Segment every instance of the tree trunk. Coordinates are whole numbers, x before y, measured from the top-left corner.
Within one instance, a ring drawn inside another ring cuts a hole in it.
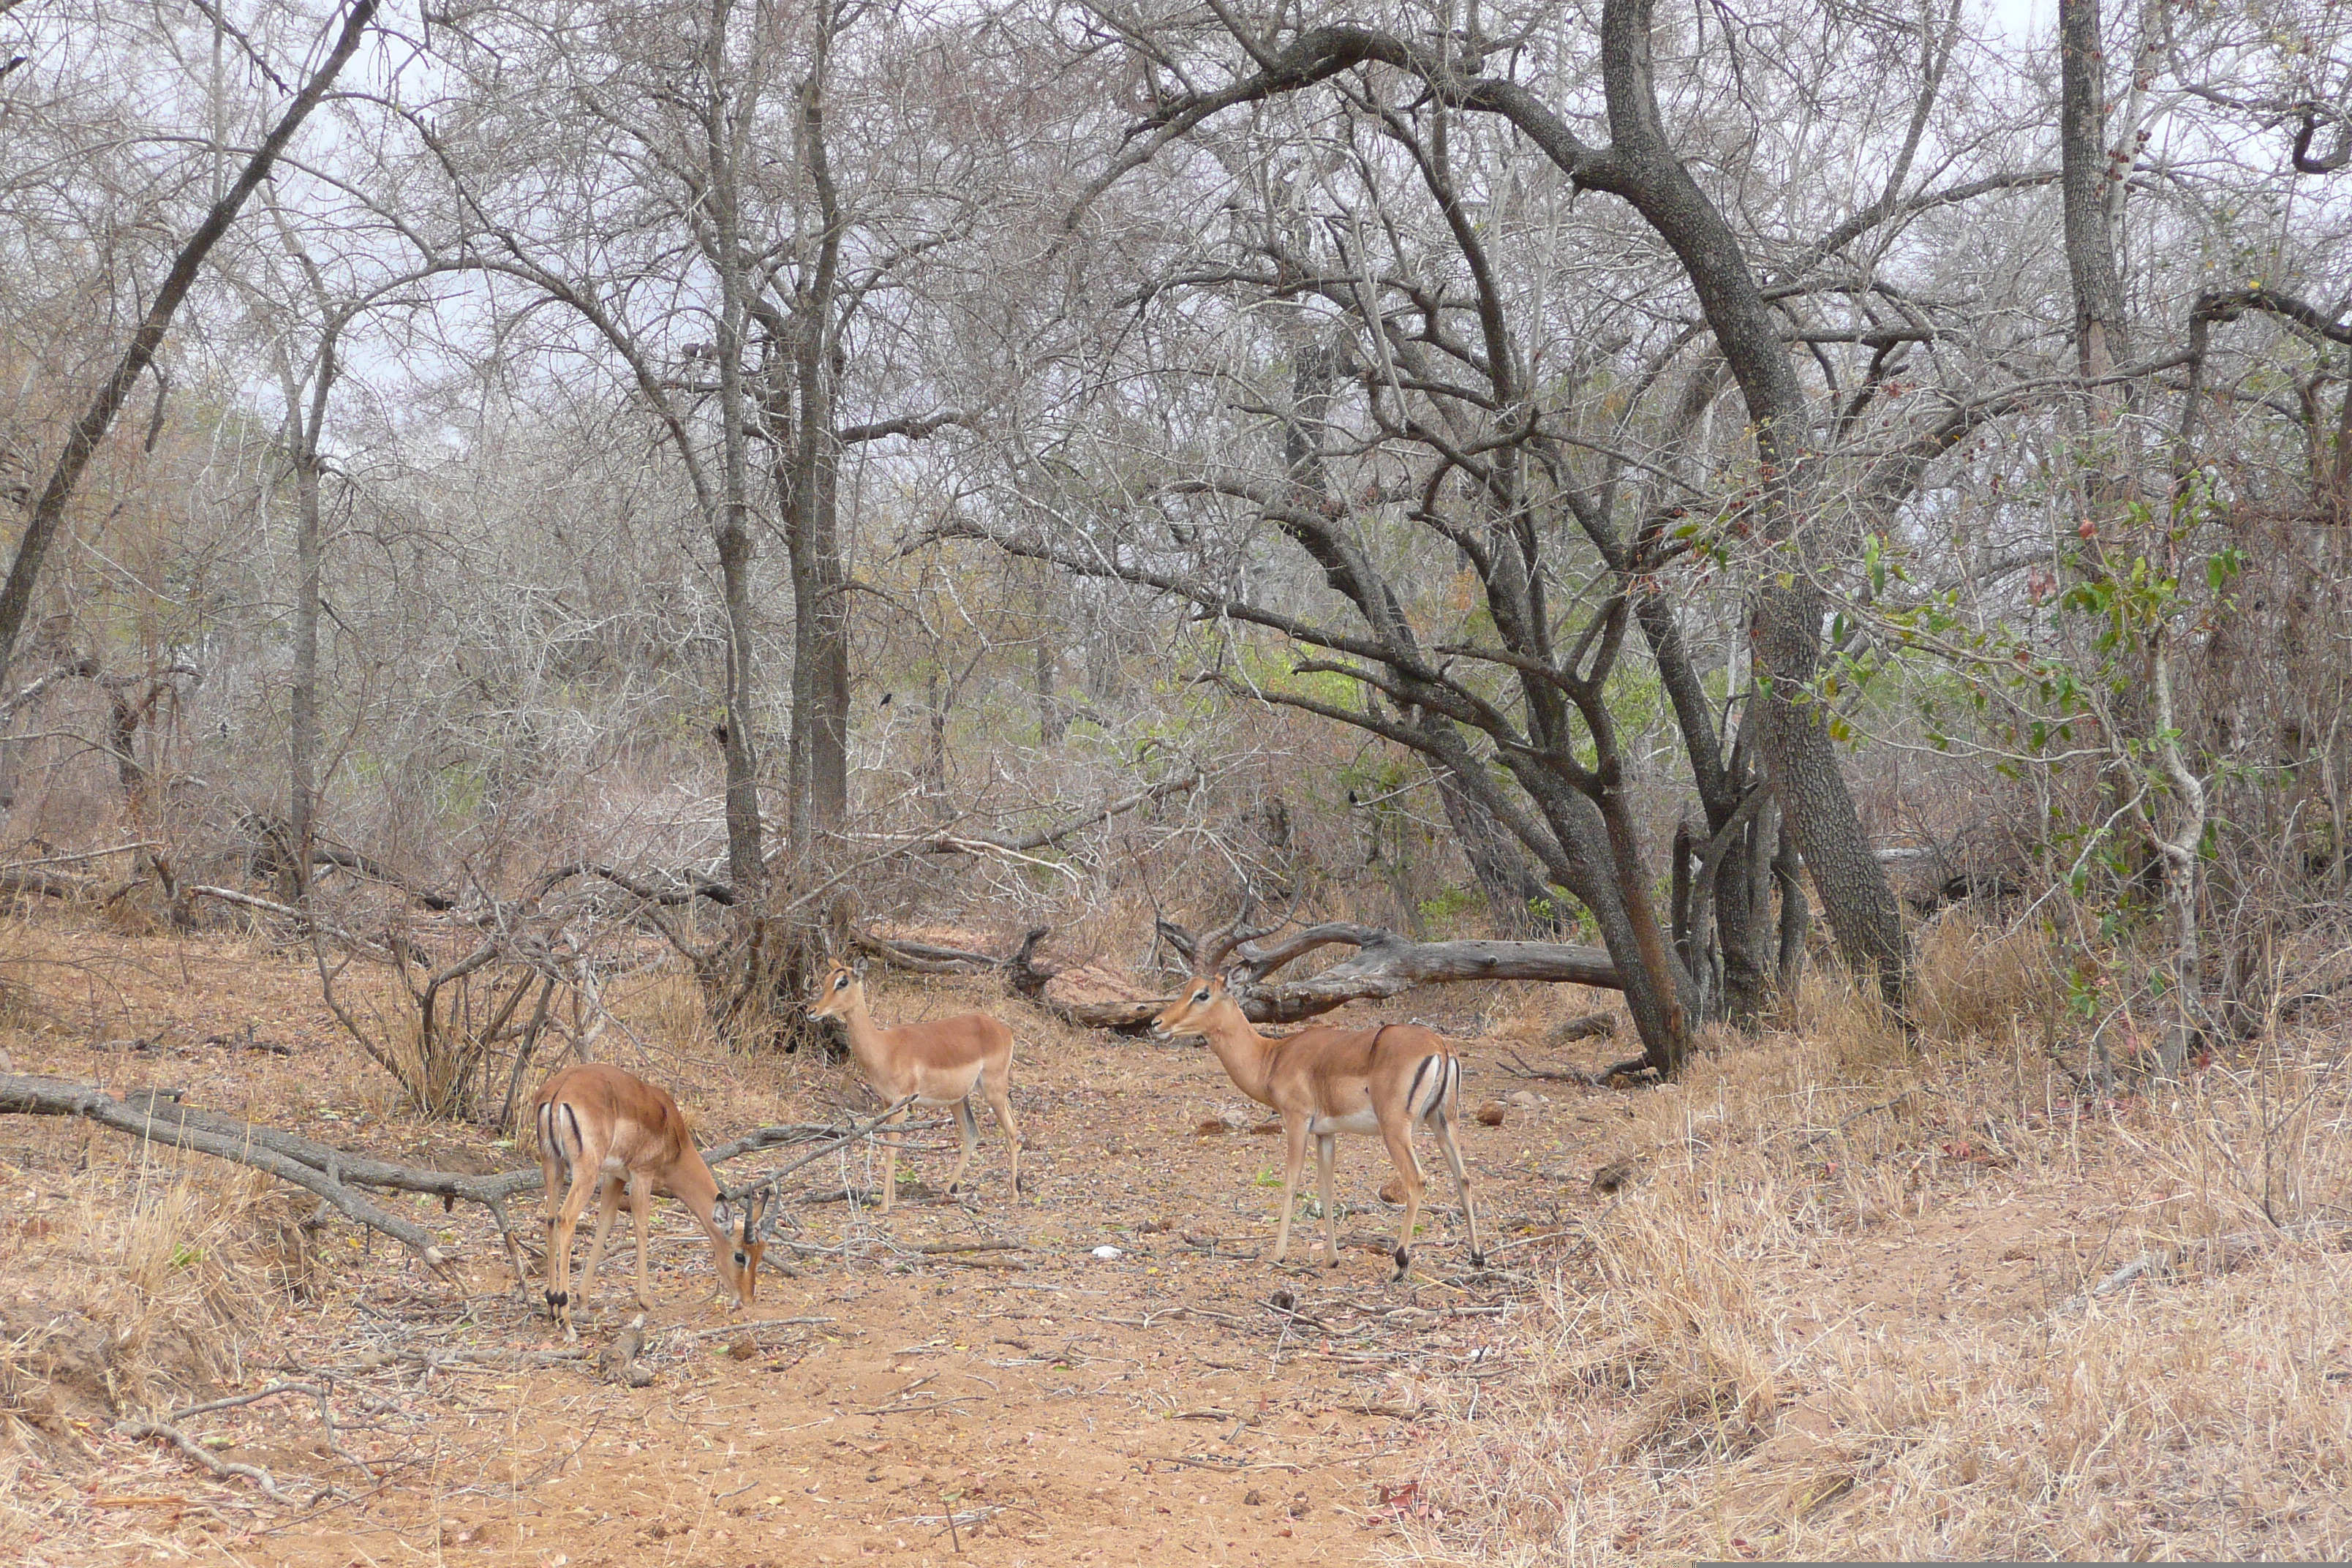
[[[948,755],[946,700],[937,663],[938,649],[926,679],[926,718],[929,740],[922,787],[929,814],[935,822],[945,824],[956,816],[948,795]]]
[[[752,649],[753,616],[750,587],[753,552],[740,508],[731,502],[717,542],[728,630],[728,644],[724,670],[726,719],[720,737],[725,764],[724,800],[730,882],[745,899],[754,898],[764,881],[764,849],[757,786],[757,757],[753,734]]]
[[[1678,1074],[1689,1045],[1689,1027],[1699,1000],[1689,975],[1667,950],[1664,931],[1647,898],[1648,867],[1619,864],[1611,826],[1599,806],[1579,792],[1548,788],[1537,796],[1560,852],[1559,862],[1547,866],[1553,880],[1575,895],[1592,915],[1651,1067],[1664,1079]],[[1639,897],[1639,904],[1629,902],[1628,889]]]
[[[2104,376],[2129,355],[2129,342],[2111,226],[2110,186],[2128,171],[2117,168],[2105,142],[2105,65],[2098,0],[2059,0],[2058,38],[2061,54],[2061,174],[2066,250],[2074,299],[2078,367],[2085,376]]]
[[[840,831],[848,812],[846,743],[850,730],[849,586],[838,532],[837,482],[841,447],[833,395],[837,347],[834,324],[842,219],[827,159],[823,98],[829,36],[820,35],[817,60],[801,90],[802,154],[817,202],[821,236],[814,263],[788,303],[763,305],[774,352],[782,356],[772,406],[790,409],[787,419],[770,422],[769,438],[778,445],[777,483],[793,585],[794,620],[789,780],[789,827],[795,855],[805,858],[818,837]]]
[[[1821,710],[1807,690],[1817,667],[1825,595],[1802,579],[1790,588],[1768,587],[1758,594],[1754,628],[1757,654],[1772,680],[1764,700],[1761,740],[1785,828],[1813,878],[1843,952],[1858,977],[1874,973],[1888,1005],[1901,1008],[1906,983],[1904,941],[1897,900],[1864,833]]]
[[[751,113],[751,102],[736,102],[728,92],[732,75],[725,54],[731,11],[730,0],[715,0],[704,44],[704,128],[709,175],[707,192],[720,291],[717,352],[722,447],[722,499],[716,540],[728,631],[725,665],[724,805],[730,879],[741,896],[755,896],[764,881],[765,868],[756,770],[753,621],[750,592],[753,549],[749,531],[748,409],[742,370],[748,309],[745,271],[751,263],[743,249],[740,225],[741,186],[736,118]]]
[[[146,804],[148,775],[135,755],[136,733],[157,700],[158,687],[151,682],[142,700],[133,701],[130,695],[131,683],[127,679],[110,689],[109,749],[113,758],[126,813],[136,816]]]
[[[1051,746],[1059,743],[1066,731],[1066,722],[1055,696],[1055,679],[1057,659],[1047,636],[1041,634],[1036,641],[1034,653],[1034,690],[1038,714],[1041,744]]]
[[[1759,563],[1764,579],[1749,598],[1749,632],[1759,673],[1769,680],[1760,723],[1760,745],[1791,837],[1811,870],[1841,946],[1857,973],[1875,972],[1887,1002],[1899,1007],[1907,976],[1898,903],[1869,847],[1820,710],[1808,699],[1820,658],[1826,595],[1810,574],[1824,552],[1818,528],[1801,528],[1799,516],[1810,503],[1811,407],[1789,360],[1780,324],[1736,236],[1670,145],[1656,103],[1651,49],[1654,0],[1605,0],[1602,16],[1602,72],[1612,138],[1605,184],[1632,203],[1676,253],[1748,406],[1763,481],[1760,501],[1766,539],[1794,550],[1794,568],[1781,583],[1777,560]]]
[[[289,902],[299,902],[309,891],[315,839],[316,760],[319,747],[319,626],[321,597],[320,484],[315,429],[305,436],[299,432],[294,463],[297,494],[293,669],[289,705],[289,837],[291,853],[284,858],[282,890]]]

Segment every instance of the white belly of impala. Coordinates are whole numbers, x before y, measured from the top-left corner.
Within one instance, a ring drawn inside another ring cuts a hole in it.
[[[1340,1117],[1318,1116],[1310,1123],[1310,1131],[1318,1136],[1340,1134],[1374,1135],[1380,1131],[1377,1114],[1368,1106]]]

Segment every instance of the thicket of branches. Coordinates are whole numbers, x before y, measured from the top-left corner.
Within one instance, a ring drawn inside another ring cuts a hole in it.
[[[2344,942],[2352,506],[2352,37],[2328,6],[2061,5],[2055,31],[2027,37],[1955,4],[1751,10],[1607,0],[1588,7],[658,4],[359,9],[7,0],[0,41],[0,497],[25,520],[0,606],[0,790],[18,893],[79,893],[73,854],[135,844],[140,902],[172,919],[234,904],[306,929],[331,984],[346,960],[399,968],[418,1016],[352,1026],[394,1057],[461,1023],[411,1092],[439,1109],[496,1114],[551,1016],[596,1027],[593,952],[635,931],[691,963],[718,1026],[748,1044],[789,1036],[814,956],[857,925],[1069,926],[1140,963],[1159,914],[1205,922],[1240,901],[1363,927],[1357,966],[1406,938],[1496,937],[1527,971],[1616,983],[1654,1069],[1672,1074],[1705,1022],[1753,1026],[1798,978],[1817,915],[1846,963],[1907,1005],[1904,905],[1970,898],[2044,932],[2054,984],[2083,1015],[2161,1025],[2160,1070],[2332,991]]]

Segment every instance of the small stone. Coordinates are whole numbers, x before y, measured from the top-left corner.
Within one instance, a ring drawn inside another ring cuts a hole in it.
[[[1125,1256],[1124,1252],[1117,1247],[1106,1244],[1092,1249],[1091,1256],[1098,1260],[1107,1261],[1118,1260]]]
[[[1505,1121],[1509,1108],[1505,1102],[1498,1100],[1488,1100],[1479,1105],[1475,1112],[1476,1120],[1483,1125],[1490,1127],[1501,1126]]]
[[[1259,1507],[1265,1504],[1265,1499],[1260,1489],[1254,1488],[1246,1492],[1243,1500],[1244,1507]]]

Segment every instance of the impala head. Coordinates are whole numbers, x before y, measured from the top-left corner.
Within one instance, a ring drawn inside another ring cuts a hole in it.
[[[1185,991],[1152,1021],[1152,1037],[1164,1040],[1205,1037],[1212,1025],[1210,1021],[1221,1005],[1232,1001],[1226,977],[1197,975],[1189,978]]]
[[[808,1007],[808,1016],[814,1019],[844,1016],[855,1001],[862,998],[862,972],[843,962],[835,961],[829,965]]]
[[[1234,921],[1203,936],[1193,953],[1196,971],[1188,980],[1185,991],[1153,1020],[1152,1031],[1155,1038],[1206,1037],[1213,1016],[1221,1005],[1231,1002],[1235,977],[1233,972],[1219,973],[1227,956],[1242,942],[1265,934],[1273,927],[1249,925],[1255,905],[1255,892],[1247,892]]]
[[[722,1289],[732,1292],[740,1304],[749,1308],[755,1300],[759,1271],[766,1243],[759,1233],[764,1205],[758,1195],[744,1199],[739,1207],[731,1207],[723,1197],[714,1205],[714,1253]]]

